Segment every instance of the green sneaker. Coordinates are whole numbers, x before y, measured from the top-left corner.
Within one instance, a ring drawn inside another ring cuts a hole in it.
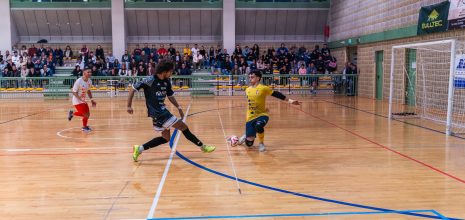
[[[134,145],[133,150],[133,157],[132,155],[134,162],[137,162],[138,160],[139,155],[140,157],[141,152],[139,152],[139,145]]]
[[[213,152],[216,148],[216,147],[210,145],[206,145],[204,144],[201,148],[201,150],[205,153],[209,153]]]

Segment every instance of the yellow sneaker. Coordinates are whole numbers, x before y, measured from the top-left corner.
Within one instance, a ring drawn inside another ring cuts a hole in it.
[[[132,155],[134,162],[137,162],[138,160],[139,155],[140,157],[141,152],[139,150],[139,145],[134,145],[133,150],[133,157]]]
[[[216,148],[216,147],[210,145],[206,145],[204,144],[201,148],[201,150],[205,153],[209,153],[213,152]]]

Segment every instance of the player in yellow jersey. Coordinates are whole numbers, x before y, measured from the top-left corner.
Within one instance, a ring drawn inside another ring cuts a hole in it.
[[[273,91],[270,87],[260,84],[262,76],[261,71],[256,70],[249,73],[249,82],[250,86],[246,89],[246,93],[248,105],[247,115],[246,122],[246,134],[241,137],[239,141],[239,145],[245,143],[249,147],[253,146],[254,141],[256,136],[258,136],[259,142],[259,151],[261,152],[265,151],[264,138],[264,128],[269,120],[269,118],[266,107],[266,97],[271,95],[272,96],[282,100],[288,101],[290,104],[299,105],[300,103],[299,101],[290,99],[281,93],[277,91]]]

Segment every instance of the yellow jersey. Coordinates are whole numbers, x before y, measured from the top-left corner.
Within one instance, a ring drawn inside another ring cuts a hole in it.
[[[266,109],[266,105],[265,101],[267,96],[272,95],[273,91],[270,87],[260,84],[255,87],[256,88],[250,87],[248,87],[245,92],[247,97],[248,107],[246,119],[247,122],[257,118],[261,116],[268,116]]]

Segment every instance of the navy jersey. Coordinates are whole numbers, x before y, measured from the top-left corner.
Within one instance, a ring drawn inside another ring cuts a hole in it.
[[[146,101],[146,105],[148,110],[148,117],[156,118],[162,114],[168,112],[164,103],[166,96],[172,96],[174,93],[169,79],[160,80],[157,76],[151,76],[133,84],[133,88],[137,90],[144,89],[144,93]]]

